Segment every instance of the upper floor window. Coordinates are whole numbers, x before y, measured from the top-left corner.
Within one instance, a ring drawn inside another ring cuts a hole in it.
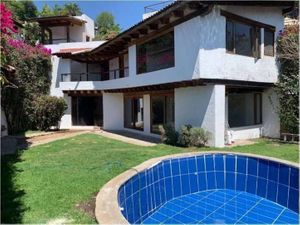
[[[160,36],[137,46],[136,56],[137,68],[137,74],[144,73],[168,68],[174,66],[174,32],[172,31]]]
[[[264,31],[264,55],[270,56],[274,56],[274,32],[271,30],[265,28]]]
[[[226,50],[235,54],[239,54],[240,55],[256,57],[258,58],[260,54],[260,28],[257,27],[252,25],[227,19],[226,22]]]

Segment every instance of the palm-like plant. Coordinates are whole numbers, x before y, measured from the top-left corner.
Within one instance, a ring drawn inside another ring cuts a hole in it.
[[[81,10],[77,4],[75,3],[66,3],[64,6],[63,10],[62,8],[62,13],[60,14],[64,15],[77,16],[82,14]]]

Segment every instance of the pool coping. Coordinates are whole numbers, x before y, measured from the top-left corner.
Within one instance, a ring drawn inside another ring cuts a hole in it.
[[[172,154],[164,156],[153,158],[146,161],[136,166],[131,168],[115,177],[112,179],[102,187],[97,195],[96,200],[95,214],[97,222],[100,224],[130,224],[122,214],[119,206],[118,199],[118,191],[122,184],[135,175],[147,169],[151,168],[159,163],[164,160],[178,158],[197,156],[208,154],[224,154],[245,156],[250,157],[254,157],[260,159],[269,160],[295,167],[299,169],[299,164],[295,163],[285,160],[272,157],[259,155],[248,153],[235,152],[225,151],[205,151],[201,152],[192,152],[176,154]]]

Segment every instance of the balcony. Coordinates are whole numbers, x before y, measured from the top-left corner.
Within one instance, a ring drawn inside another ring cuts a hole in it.
[[[85,73],[72,73],[74,72],[69,73],[65,73],[61,74],[61,82],[69,82],[88,81],[102,81],[118,79],[121,78],[130,76],[129,75],[129,68],[127,67],[123,68],[125,69],[120,69],[110,70],[106,72],[92,73],[93,72]]]

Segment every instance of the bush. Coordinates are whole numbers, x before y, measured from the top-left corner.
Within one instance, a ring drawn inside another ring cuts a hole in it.
[[[161,139],[163,143],[171,145],[176,145],[178,140],[178,132],[177,132],[172,124],[167,124],[163,126],[161,126],[159,127],[161,134]]]
[[[199,128],[195,127],[190,129],[190,144],[191,146],[202,147],[206,145],[207,144],[210,137],[210,133],[209,132],[204,130],[203,128]]]
[[[34,100],[33,105],[33,114],[31,115],[31,119],[33,127],[35,127],[40,130],[46,131],[50,129],[52,125],[53,126],[58,126],[58,124],[64,112],[67,108],[67,105],[64,99],[62,98],[51,96],[44,95],[39,97]]]
[[[190,131],[192,127],[192,126],[188,124],[189,125],[184,125],[180,128],[178,140],[178,144],[181,146],[187,147],[190,146],[191,133]]]

